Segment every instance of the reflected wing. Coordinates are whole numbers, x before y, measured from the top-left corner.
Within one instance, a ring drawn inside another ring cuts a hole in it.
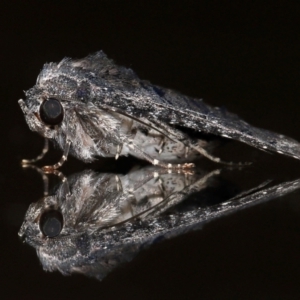
[[[201,209],[197,209],[183,213],[177,213],[169,215],[164,215],[149,219],[130,222],[121,225],[117,227],[102,229],[91,234],[83,233],[82,235],[68,236],[61,240],[52,242],[49,239],[44,246],[38,249],[38,256],[43,266],[44,270],[50,271],[59,270],[62,274],[81,273],[87,276],[94,277],[100,280],[104,278],[107,274],[120,265],[131,260],[142,250],[150,246],[154,243],[183,234],[192,230],[199,229],[206,223],[230,213],[232,213],[249,206],[283,196],[300,188],[300,179],[293,181],[284,183],[268,188],[262,190],[240,198],[227,201],[217,205]]]

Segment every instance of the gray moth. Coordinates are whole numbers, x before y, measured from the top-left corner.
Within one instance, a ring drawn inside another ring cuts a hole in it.
[[[242,142],[259,149],[275,152],[300,159],[300,145],[297,141],[279,134],[251,126],[240,118],[224,109],[207,105],[202,100],[186,96],[172,90],[156,86],[147,81],[140,79],[131,69],[123,67],[117,65],[101,51],[81,59],[74,60],[66,58],[59,63],[50,63],[46,64],[39,75],[35,86],[27,91],[25,101],[21,99],[19,103],[30,129],[55,142],[64,152],[60,162],[48,168],[53,169],[60,167],[70,154],[85,162],[92,162],[98,157],[115,157],[131,155],[156,165],[169,168],[193,167],[192,161],[200,154],[218,163],[220,159],[209,154],[212,144],[208,137],[224,137]],[[39,160],[47,150],[45,148],[43,154],[38,157]]]
[[[99,173],[91,170],[87,170],[70,176],[65,180],[49,195],[30,205],[28,209],[18,235],[35,248],[45,270],[60,270],[64,275],[73,272],[80,272],[89,274],[94,270],[98,279],[116,266],[117,261],[121,262],[129,255],[128,250],[135,252],[139,250],[140,240],[134,246],[130,241],[129,245],[122,237],[122,232],[125,228],[129,232],[134,233],[130,228],[132,222],[142,222],[146,220],[152,220],[183,201],[192,193],[198,192],[212,185],[215,177],[219,175],[220,171],[216,170],[209,173],[203,172],[194,173],[180,172],[172,172],[166,169],[151,166],[137,170],[133,170],[127,174]],[[113,230],[113,236],[99,237],[95,245],[93,237],[107,230]],[[142,240],[152,233],[144,231]],[[103,249],[111,258],[103,257]],[[158,226],[156,230],[160,232],[162,228]],[[126,246],[122,249],[118,248],[122,244]]]
[[[54,193],[30,205],[18,235],[35,248],[44,270],[49,271],[57,270],[66,275],[74,273],[81,273],[85,275],[101,279],[119,265],[129,261],[142,250],[159,241],[174,237],[196,229],[201,229],[205,223],[241,209],[288,194],[300,188],[300,180],[291,181],[268,187],[263,184],[258,187],[242,193],[233,198],[217,203],[203,204],[202,201],[210,194],[205,192],[215,186],[220,170],[216,170],[209,173],[188,174],[184,172],[171,172],[165,169],[152,166],[138,170],[131,171],[127,175],[107,173],[99,173],[89,170],[73,175],[59,185]],[[197,201],[196,205],[182,205],[187,203],[192,194]]]

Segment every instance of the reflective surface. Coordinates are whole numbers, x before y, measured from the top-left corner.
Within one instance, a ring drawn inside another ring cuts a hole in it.
[[[74,175],[63,181],[54,193],[29,206],[22,226],[19,232],[19,236],[24,238],[27,243],[34,247],[45,271],[59,271],[63,274],[81,273],[101,280],[115,267],[130,260],[142,250],[154,243],[194,230],[201,228],[204,223],[254,204],[280,197],[300,188],[300,179],[266,188],[267,182],[249,191],[243,193],[229,200],[209,206],[205,201],[210,200],[207,193],[203,195],[202,191],[210,187],[215,176],[220,175],[220,169],[204,175],[173,172],[159,168],[147,167],[139,170],[132,171],[127,175],[103,174],[92,171],[84,171]]]
[[[196,299],[298,299],[300,292],[300,221],[299,190],[216,219],[203,225],[202,229],[191,231],[157,243],[140,252],[128,263],[123,263],[101,281],[81,275],[63,276],[59,271],[45,272],[34,248],[23,243],[18,234],[28,207],[43,197],[44,189],[40,174],[31,169],[21,169],[20,160],[34,158],[43,148],[43,140],[29,130],[17,101],[24,96],[23,91],[34,85],[38,73],[45,62],[61,60],[64,56],[81,57],[101,49],[118,63],[134,69],[138,75],[160,86],[172,88],[190,96],[201,97],[212,106],[224,106],[251,124],[290,136],[300,142],[299,119],[300,112],[299,57],[299,8],[297,3],[277,1],[271,3],[253,2],[249,3],[204,1],[159,4],[151,2],[100,1],[87,5],[81,2],[65,2],[56,7],[52,2],[19,1],[3,3],[1,23],[2,58],[1,73],[1,167],[0,177],[1,199],[0,203],[1,265],[1,298],[12,299],[26,297],[33,299],[58,299],[62,298],[85,299]],[[207,173],[222,168],[220,175],[212,177],[211,185],[201,191],[205,207],[223,202],[268,180],[272,180],[270,187],[299,178],[300,163],[295,160],[264,152],[234,142],[219,145],[212,153],[224,160],[240,162],[252,161],[252,165],[241,170],[230,170],[201,159],[196,165]],[[94,165],[84,164],[70,157],[62,170],[66,177],[91,169],[99,174],[103,173],[125,175],[140,162],[131,158],[100,160]],[[53,165],[61,156],[61,152],[52,149],[40,165]],[[61,182],[58,178],[50,176],[49,190]],[[56,233],[61,229],[53,225]],[[181,211],[182,203],[175,209]]]

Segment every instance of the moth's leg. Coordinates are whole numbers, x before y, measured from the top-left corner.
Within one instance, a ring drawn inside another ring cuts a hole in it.
[[[165,138],[168,138],[174,141],[183,143],[185,146],[185,158],[188,158],[189,150],[192,149],[196,150],[198,152],[205,157],[214,162],[219,163],[230,166],[243,166],[252,164],[250,162],[240,163],[227,162],[223,161],[218,157],[216,157],[210,154],[202,147],[198,145],[193,145],[185,134],[179,130],[171,127],[162,122],[156,120],[155,123],[160,129],[163,134],[164,134]]]
[[[42,169],[47,172],[57,169],[63,165],[63,164],[67,159],[71,142],[72,141],[67,140],[65,145],[64,152],[60,160],[55,164],[51,166],[44,166]]]
[[[117,191],[123,191],[122,184],[122,183],[118,175],[115,175],[115,179],[117,187]]]
[[[202,155],[207,158],[213,161],[218,163],[222,163],[231,165],[233,163],[230,163],[222,162],[220,158],[212,156],[203,148],[199,146],[195,146],[191,144],[186,135],[179,130],[171,128],[171,127],[161,122],[157,121],[156,120],[156,124],[161,127],[160,128],[160,129],[164,135],[164,138],[168,138],[174,141],[182,143],[185,145],[185,158],[188,158],[189,151],[192,147],[194,149]],[[158,149],[160,154],[162,152],[164,143],[165,143],[164,139],[163,139],[161,144]]]
[[[174,141],[179,142],[185,145],[185,158],[189,159],[188,158],[189,150],[192,149],[196,150],[198,152],[205,157],[214,162],[219,163],[230,166],[242,166],[252,164],[248,162],[244,163],[240,163],[226,162],[221,160],[221,159],[210,154],[202,147],[198,145],[193,145],[190,141],[186,134],[182,132],[178,129],[173,128],[167,124],[164,123],[157,120],[150,120],[159,128],[160,132],[164,134],[165,138],[169,138],[169,139]],[[159,150],[162,149],[161,147]]]
[[[190,147],[185,146],[185,158],[187,158],[190,150]]]
[[[192,163],[176,164],[166,163],[162,162],[157,159],[152,157],[139,148],[138,146],[133,143],[134,142],[128,141],[130,142],[126,143],[129,148],[135,153],[139,155],[141,157],[154,165],[169,169],[187,169],[195,167],[196,166]]]
[[[62,182],[63,183],[67,182],[67,178],[63,175],[63,173],[53,169],[54,170],[49,170],[45,171],[33,165],[28,164],[23,166],[25,168],[31,168],[38,172],[41,176],[43,181],[44,187],[44,197],[48,196],[49,194],[49,180],[48,175],[51,174],[52,174],[58,177]],[[67,190],[68,188],[68,182],[67,184]],[[68,192],[69,194],[69,189]]]
[[[68,181],[66,177],[65,177],[63,173],[55,169],[49,169],[47,170],[43,169],[43,173],[45,177],[46,175],[44,174],[50,175],[48,174],[52,174],[56,176],[60,179],[62,184],[60,188],[60,196],[66,196],[70,195],[70,191]]]
[[[222,161],[219,157],[216,157],[210,154],[203,148],[199,146],[197,146],[190,144],[189,147],[196,150],[198,152],[205,157],[214,162],[219,163],[225,165],[234,167],[235,166],[240,166],[238,167],[250,165],[253,163],[249,162],[241,162],[237,163],[231,162]]]
[[[21,162],[22,165],[26,165],[34,163],[42,159],[48,151],[49,149],[49,144],[48,139],[45,138],[44,141],[44,146],[42,151],[40,155],[39,155],[34,159],[26,160],[28,159],[23,159]]]
[[[210,154],[203,148],[199,146],[189,145],[189,148],[191,148],[195,150],[205,157],[212,161],[216,162],[217,163],[224,163],[228,164],[226,162],[222,162],[220,158],[216,157],[215,157]],[[230,162],[229,164],[231,164]]]
[[[207,158],[213,161],[218,163],[222,162],[220,158],[212,156],[203,148],[199,146],[195,146],[191,144],[186,135],[179,130],[171,127],[161,122],[157,121],[156,120],[156,124],[162,128],[165,135],[165,137],[169,137],[171,134],[171,139],[184,144],[185,146],[185,158],[188,158],[189,151],[192,147],[194,149],[202,155]]]
[[[166,140],[165,142],[166,137],[164,135],[158,147],[158,153],[161,154],[163,152],[165,144],[166,144]]]
[[[157,207],[153,209],[153,211],[148,214],[147,217],[151,216],[152,217],[158,216],[159,215],[164,212],[171,207],[178,204],[184,200],[186,196],[192,193],[193,192],[198,192],[206,188],[208,184],[210,179],[220,174],[221,170],[215,170],[207,174],[192,184],[186,184],[186,186],[180,191],[173,194],[172,194],[165,199],[157,205]]]
[[[39,168],[33,165],[29,164],[25,164],[24,163],[23,168],[31,168],[38,172],[41,176],[43,181],[44,189],[43,188],[44,192],[44,197],[45,197],[49,195],[49,179],[45,173],[46,172],[44,172]]]
[[[62,194],[61,195],[61,196],[65,195],[63,196],[68,197],[71,195],[68,181],[66,177],[60,172],[58,170],[54,170],[53,173],[54,174],[60,178],[62,182],[62,185],[60,189]]]
[[[165,198],[165,194],[166,190],[165,192],[165,186],[164,188],[163,182],[161,178],[158,178],[158,187],[160,191],[163,198]]]
[[[120,145],[119,146],[118,144],[116,153],[115,157],[116,161],[118,159],[120,154],[121,154],[123,146],[122,144]]]

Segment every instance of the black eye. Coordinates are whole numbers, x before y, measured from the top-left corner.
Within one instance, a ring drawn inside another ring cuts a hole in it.
[[[40,229],[44,235],[51,238],[56,236],[59,235],[63,227],[63,218],[62,214],[58,211],[54,210],[49,210],[51,211],[47,211],[41,216],[40,221]]]
[[[62,105],[61,104],[58,100],[53,98],[49,98],[49,99],[43,102],[40,107],[40,116],[43,122],[48,125],[57,125],[61,123],[63,119],[64,114]]]

